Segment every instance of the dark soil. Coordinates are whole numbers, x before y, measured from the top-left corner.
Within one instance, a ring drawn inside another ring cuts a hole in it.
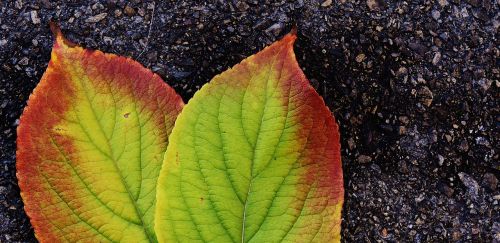
[[[299,36],[296,51],[299,62],[314,86],[323,97],[340,123],[346,195],[342,235],[345,242],[446,242],[500,242],[500,192],[499,131],[500,123],[499,102],[500,70],[499,51],[500,2],[479,0],[393,1],[364,0],[310,1],[211,1],[207,3],[196,3],[187,0],[170,3],[112,0],[106,1],[66,1],[59,3],[47,0],[33,1],[0,1],[0,242],[34,241],[33,232],[23,210],[15,175],[15,143],[18,120],[29,95],[40,79],[49,61],[52,39],[48,26],[49,19],[57,19],[68,38],[87,47],[132,57],[159,74],[187,100],[201,86],[214,76],[283,36],[296,24]]]

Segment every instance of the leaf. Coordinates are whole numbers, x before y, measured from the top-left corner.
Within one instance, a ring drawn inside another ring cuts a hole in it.
[[[340,240],[341,211],[343,200],[343,185],[338,126],[322,99],[311,86],[298,65],[293,50],[295,34],[289,34],[282,39],[215,78],[196,93],[180,114],[172,133],[158,182],[155,227],[160,242],[278,242],[283,241],[306,242],[328,242]]]
[[[175,120],[183,105],[181,98],[158,76],[131,59],[97,51],[86,50],[67,41],[56,26],[52,25],[56,38],[47,70],[31,96],[21,118],[17,133],[17,175],[26,211],[34,228],[36,236],[41,242],[79,241],[96,242],[123,241],[157,241],[153,227],[156,190],[156,184],[171,130]]]

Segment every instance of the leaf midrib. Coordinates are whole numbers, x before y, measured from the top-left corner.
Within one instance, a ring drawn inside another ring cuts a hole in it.
[[[268,97],[268,85],[271,74],[271,72],[276,61],[277,57],[280,53],[279,51],[274,57],[269,67],[268,74],[265,84],[265,89],[264,93],[265,95],[265,99],[263,103],[263,109],[261,117],[259,124],[256,140],[252,153],[250,173],[250,181],[245,200],[243,211],[241,237],[241,243],[245,243],[245,234],[246,214],[248,202],[250,200],[248,200],[251,190],[254,178],[253,175],[253,168],[254,170],[256,148],[258,143],[261,132],[262,125],[266,111],[267,107]]]

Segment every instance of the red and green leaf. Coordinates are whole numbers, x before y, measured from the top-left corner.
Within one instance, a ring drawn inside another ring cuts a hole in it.
[[[157,180],[170,134],[177,116],[183,105],[181,98],[158,76],[131,59],[97,51],[86,50],[65,39],[58,28],[53,27],[56,37],[48,67],[40,82],[31,96],[20,120],[17,142],[17,174],[25,207],[38,239],[43,242],[74,241],[102,242],[111,241],[157,241],[153,227]]]
[[[180,114],[170,137],[170,141],[158,182],[155,227],[159,242],[276,242],[283,241],[306,242],[328,242],[340,240],[341,209],[343,202],[343,184],[338,127],[331,113],[322,99],[311,86],[298,65],[293,50],[295,34],[289,34],[279,41],[216,77],[195,94]]]

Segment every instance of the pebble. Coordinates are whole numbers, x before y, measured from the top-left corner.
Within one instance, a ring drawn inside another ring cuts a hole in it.
[[[461,173],[458,173],[460,179],[464,185],[467,189],[467,194],[472,198],[470,199],[476,200],[478,199],[479,187],[478,183],[469,175],[463,172],[459,172]]]
[[[462,139],[459,145],[458,146],[458,147],[461,152],[465,152],[469,151],[469,145],[467,141],[468,140]]]
[[[348,142],[348,146],[349,150],[352,150],[357,147],[356,146],[355,142],[353,138],[350,138],[346,141]]]
[[[438,162],[439,166],[442,166],[443,165],[445,160],[444,156],[443,156],[439,154],[438,155]]]
[[[494,174],[490,173],[485,173],[483,176],[482,185],[486,188],[491,191],[496,191],[498,186],[498,180],[496,176]]]
[[[491,86],[493,81],[489,79],[483,78],[478,81],[477,82],[484,91],[487,91]]]
[[[26,57],[24,57],[17,63],[20,65],[24,65],[22,66],[28,65],[29,61],[30,60]]]
[[[439,191],[444,194],[448,197],[452,197],[454,192],[454,189],[450,187],[445,183],[440,182],[437,186]]]
[[[364,61],[366,57],[365,54],[361,53],[362,54],[357,55],[355,59],[356,61],[356,62],[360,63]]]
[[[442,7],[444,7],[448,5],[448,1],[446,0],[438,0],[439,5]]]
[[[433,60],[432,58],[432,63],[433,65],[437,65],[441,59],[441,54],[440,52],[436,52],[434,55]]]
[[[433,10],[431,14],[432,14],[432,16],[436,21],[440,19],[440,11],[436,10]]]
[[[368,163],[372,161],[372,158],[370,156],[364,155],[360,155],[357,157],[357,161],[362,164],[364,164]]]
[[[116,9],[114,12],[115,17],[120,17],[122,15],[122,11],[120,9]]]
[[[138,8],[137,12],[140,16],[144,17],[146,13],[144,9],[142,8]]]
[[[96,23],[106,18],[107,14],[108,13],[103,13],[87,18],[85,21],[85,22],[90,23]]]
[[[281,32],[283,28],[284,27],[282,23],[276,23],[272,25],[265,30],[265,32],[269,34],[273,34],[275,36],[279,36],[279,35]]]
[[[416,41],[409,43],[409,48],[416,52],[418,55],[423,56],[424,56],[428,49],[426,46]]]
[[[324,1],[321,5],[323,7],[327,7],[331,5],[332,4],[332,0],[328,0]]]
[[[34,10],[30,12],[30,16],[33,23],[34,24],[39,24],[41,23],[41,19],[38,16],[38,15],[37,11]]]
[[[136,11],[131,7],[127,5],[124,9],[124,13],[128,16],[131,16],[135,15]]]
[[[238,8],[238,10],[244,12],[242,11],[246,11],[249,7],[249,5],[244,1],[238,1],[236,4],[236,8]]]
[[[490,143],[487,138],[483,137],[478,137],[476,139],[475,138],[476,144],[484,146],[489,148],[490,147]]]
[[[23,7],[23,3],[22,0],[16,0],[14,6],[15,4],[15,8],[20,9]]]
[[[420,100],[425,106],[430,107],[432,103],[433,99],[433,94],[430,89],[426,86],[424,86],[419,89],[418,94],[420,98]]]
[[[399,135],[403,135],[407,133],[407,128],[404,126],[399,126],[398,129],[398,133]]]
[[[379,8],[379,2],[378,4],[377,0],[367,0],[366,3],[369,9],[372,10],[378,10]]]
[[[398,76],[402,76],[408,74],[408,69],[405,67],[400,67],[397,72],[396,75]]]
[[[409,118],[406,116],[399,116],[398,119],[402,124],[407,125],[409,122]]]

